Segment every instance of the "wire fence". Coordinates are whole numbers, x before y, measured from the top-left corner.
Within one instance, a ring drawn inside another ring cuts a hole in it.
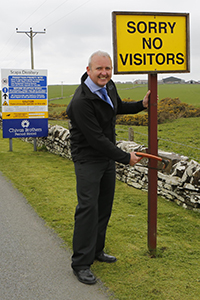
[[[139,144],[143,145],[148,148],[148,134],[142,133],[138,131],[133,130],[133,128],[129,126],[128,130],[126,129],[121,129],[123,128],[117,129],[116,127],[117,136],[117,140],[133,141]],[[178,146],[179,148],[180,153],[177,153],[178,154],[187,156],[190,159],[192,159],[198,162],[200,162],[200,152],[198,156],[196,153],[184,154],[181,147],[189,148],[190,149],[196,151],[200,151],[200,148],[192,146],[182,143],[158,137],[158,143],[158,147],[160,150],[174,152],[175,154],[176,152],[170,145],[169,147],[161,146],[159,144],[162,141],[169,144],[173,144]],[[49,120],[59,120],[57,119],[49,116]],[[144,137],[144,139],[140,138],[139,139],[140,135]],[[67,120],[63,120],[64,123]],[[69,128],[69,125],[67,125],[67,128]],[[121,133],[122,135],[119,134]]]
[[[118,134],[117,135],[117,140],[121,140],[132,141],[136,142],[136,143],[144,145],[146,147],[148,147],[148,134],[143,133],[133,130],[132,127],[129,127],[128,132],[124,129],[120,129]],[[174,141],[167,139],[165,139],[158,137],[158,144],[159,146],[159,142],[162,141],[167,143],[176,145],[182,147],[189,148],[195,150],[199,150],[200,152],[200,148],[192,146],[182,143]],[[200,161],[200,154],[199,157],[195,157],[194,155],[189,155],[191,156],[186,155],[191,159],[193,159],[197,161]],[[120,136],[120,132],[121,134],[122,132],[127,133],[127,137],[126,139],[123,134],[123,136]],[[140,139],[139,136],[144,136],[146,141],[143,140],[145,139]],[[162,149],[158,146],[160,150],[166,151],[165,147]],[[137,137],[134,135],[137,134]],[[172,148],[174,147],[169,147]],[[175,151],[170,151],[173,152]],[[183,153],[182,155],[184,155]]]

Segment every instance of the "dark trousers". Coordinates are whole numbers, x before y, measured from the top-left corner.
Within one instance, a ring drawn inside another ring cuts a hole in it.
[[[75,214],[75,223],[73,239],[73,245],[72,268],[78,270],[87,268],[93,263],[95,256],[99,254],[103,251],[105,243],[106,230],[111,213],[114,195],[115,185],[115,162],[111,160],[107,161],[89,162],[79,163],[81,162],[75,162],[75,169],[77,184],[77,191],[78,203]]]

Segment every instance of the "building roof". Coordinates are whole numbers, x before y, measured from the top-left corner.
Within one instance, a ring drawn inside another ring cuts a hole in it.
[[[172,77],[163,78],[163,82],[180,82],[185,80],[182,80],[182,79],[171,76]]]

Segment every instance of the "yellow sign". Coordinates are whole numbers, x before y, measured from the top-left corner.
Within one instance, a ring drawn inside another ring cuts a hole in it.
[[[146,73],[189,72],[189,14],[171,13],[151,13],[113,12],[113,32],[114,54],[114,73],[117,74]]]
[[[31,105],[37,106],[35,105],[39,106],[39,105],[43,106],[47,105],[47,99],[41,100],[31,100],[33,99],[23,100],[18,99],[16,100],[9,100],[9,105],[12,106],[33,106]]]
[[[2,115],[2,119],[28,119],[32,118],[36,119],[41,118],[48,118],[48,112],[3,112]]]

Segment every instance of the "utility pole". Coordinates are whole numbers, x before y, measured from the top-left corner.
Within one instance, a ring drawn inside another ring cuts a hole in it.
[[[30,31],[19,31],[18,28],[16,28],[16,32],[19,33],[25,33],[30,39],[31,56],[31,69],[34,69],[34,63],[33,48],[33,38],[38,34],[42,34],[46,33],[46,29],[43,30],[45,31],[34,31],[33,32],[32,27],[30,27]]]
[[[61,98],[63,98],[63,81],[61,81]]]
[[[18,28],[16,28],[16,32],[19,33],[25,33],[30,39],[31,56],[31,69],[34,69],[34,63],[33,48],[33,38],[38,34],[42,34],[46,33],[46,29],[43,30],[45,31],[34,31],[33,32],[32,27],[30,27],[30,31],[19,31]],[[36,138],[34,138],[34,151],[37,151],[37,147]]]

